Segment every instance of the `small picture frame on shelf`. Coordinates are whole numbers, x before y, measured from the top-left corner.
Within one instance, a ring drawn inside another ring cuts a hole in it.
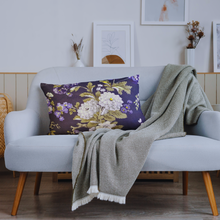
[[[141,13],[141,24],[144,25],[186,25],[188,21],[188,0],[142,0]]]
[[[93,66],[96,67],[133,67],[134,65],[134,22],[94,22],[93,25]]]
[[[220,72],[220,20],[218,21],[213,21],[213,66],[214,72]]]

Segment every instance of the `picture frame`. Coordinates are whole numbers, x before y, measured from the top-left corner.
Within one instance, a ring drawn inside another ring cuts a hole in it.
[[[220,20],[218,21],[213,21],[213,66],[214,72],[220,72]]]
[[[96,67],[134,67],[134,22],[93,22],[93,66]]]
[[[141,11],[141,24],[144,25],[186,25],[188,21],[188,0],[142,0]]]

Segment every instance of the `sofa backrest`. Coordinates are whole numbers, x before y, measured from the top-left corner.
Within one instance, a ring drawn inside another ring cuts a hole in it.
[[[27,107],[28,109],[32,109],[40,115],[43,130],[42,133],[44,134],[48,132],[49,127],[49,123],[48,108],[46,102],[45,97],[40,87],[40,83],[59,84],[64,84],[82,82],[110,79],[118,78],[136,75],[138,74],[140,77],[139,81],[140,89],[140,100],[144,101],[154,93],[157,87],[161,77],[164,67],[164,66],[154,66],[150,67],[113,67],[109,68],[103,67],[85,67],[81,68],[77,67],[56,67],[45,69],[39,72],[34,78],[32,82],[28,98]]]

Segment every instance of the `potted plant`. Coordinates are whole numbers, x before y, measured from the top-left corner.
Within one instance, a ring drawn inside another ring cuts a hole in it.
[[[76,55],[77,60],[76,61],[74,65],[76,67],[84,67],[84,65],[81,60],[81,56],[84,44],[83,46],[83,39],[82,37],[79,44],[77,44],[73,39],[72,42],[72,47]],[[72,35],[73,37],[73,34]]]
[[[194,66],[194,63],[195,49],[197,46],[201,38],[203,38],[205,36],[204,33],[204,28],[202,28],[200,27],[200,23],[197,21],[193,21],[188,23],[187,24],[186,31],[188,36],[187,39],[191,42],[187,45],[186,50],[186,54],[185,52],[186,57],[185,58],[186,64],[193,66]]]

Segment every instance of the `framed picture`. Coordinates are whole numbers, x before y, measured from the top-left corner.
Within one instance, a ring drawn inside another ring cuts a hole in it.
[[[110,22],[112,23],[104,22],[94,22],[93,27],[93,65],[96,67],[130,67],[134,66],[134,22]]]
[[[218,21],[213,21],[213,58],[214,72],[220,72],[220,20]]]
[[[186,25],[188,21],[188,0],[142,0],[142,4],[141,23],[143,25]]]

